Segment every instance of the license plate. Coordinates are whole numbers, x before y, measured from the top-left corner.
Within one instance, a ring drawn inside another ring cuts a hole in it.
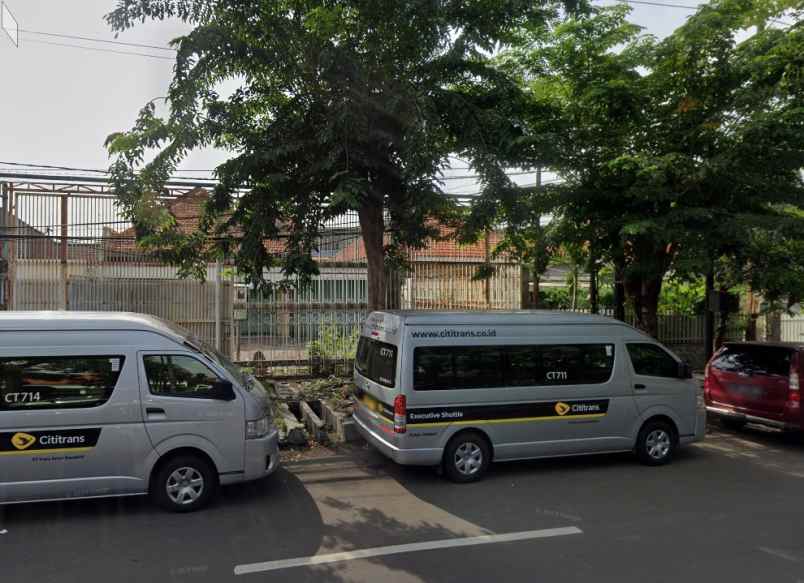
[[[738,397],[757,400],[762,398],[764,395],[763,389],[754,385],[734,384],[730,384],[728,387],[730,393]]]

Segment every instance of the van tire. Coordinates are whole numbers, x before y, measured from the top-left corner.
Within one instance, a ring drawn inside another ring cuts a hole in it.
[[[451,438],[445,449],[442,464],[443,470],[449,480],[458,483],[467,483],[480,480],[485,474],[491,462],[492,450],[487,438],[482,433],[475,431],[462,431]]]
[[[218,476],[213,466],[201,456],[190,454],[180,454],[159,465],[151,481],[150,494],[153,501],[164,509],[175,512],[191,512],[200,509],[209,504],[217,492],[218,486]]]
[[[671,461],[677,446],[677,434],[674,426],[666,421],[655,419],[645,423],[638,434],[636,445],[636,453],[639,460],[643,465],[656,466],[665,465]]]

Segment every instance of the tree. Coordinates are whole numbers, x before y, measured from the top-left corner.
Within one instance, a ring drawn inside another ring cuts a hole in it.
[[[265,285],[265,269],[280,266],[287,279],[306,283],[318,270],[311,256],[326,221],[349,210],[357,212],[368,261],[368,293],[370,310],[386,306],[385,264],[399,260],[404,247],[416,247],[438,232],[437,221],[449,221],[455,212],[434,181],[452,153],[462,154],[492,183],[504,175],[499,161],[519,130],[510,113],[521,99],[521,90],[510,78],[489,64],[488,54],[511,41],[513,31],[542,22],[553,11],[547,1],[519,0],[474,1],[384,0],[121,0],[106,20],[118,33],[148,19],[178,18],[193,25],[193,31],[173,41],[178,57],[167,98],[168,116],[160,118],[152,101],[144,107],[131,131],[111,135],[106,143],[115,160],[111,167],[115,192],[142,240],[191,274],[212,254],[226,254],[251,283]],[[184,237],[154,196],[189,150],[210,145],[228,150],[233,155],[215,170],[219,181],[196,234]],[[280,260],[268,253],[265,241],[282,238],[286,249]],[[229,96],[220,95],[219,86],[224,80],[240,84]]]
[[[557,170],[566,180],[557,188],[553,217],[570,242],[587,242],[599,258],[612,262],[634,307],[638,326],[655,336],[659,299],[665,275],[681,266],[696,265],[700,274],[704,265],[721,256],[735,256],[751,239],[753,230],[782,219],[786,207],[802,208],[804,189],[800,169],[804,167],[804,112],[802,96],[804,29],[799,21],[801,1],[718,0],[700,8],[685,24],[660,43],[627,22],[628,7],[592,7],[565,22],[524,32],[517,47],[500,64],[518,76],[532,99],[522,155]],[[784,15],[794,23],[779,29],[764,26],[795,4],[799,11]],[[760,25],[746,40],[739,40],[748,25]],[[804,227],[799,219],[784,217],[788,221]]]

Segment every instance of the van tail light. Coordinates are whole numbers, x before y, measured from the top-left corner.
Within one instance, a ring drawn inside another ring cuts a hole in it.
[[[394,433],[406,433],[406,397],[403,395],[397,395],[394,400]]]

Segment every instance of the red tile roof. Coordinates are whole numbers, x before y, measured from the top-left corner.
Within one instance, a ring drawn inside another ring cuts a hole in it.
[[[447,260],[470,261],[483,261],[486,256],[486,247],[484,239],[472,244],[461,245],[454,238],[454,228],[441,225],[439,239],[429,240],[425,247],[418,249],[409,249],[412,261],[436,261]],[[198,228],[198,222],[203,213],[203,207],[209,196],[208,191],[201,186],[171,201],[167,208],[176,219],[180,231],[185,234],[190,234]],[[104,229],[104,245],[107,253],[141,254],[142,250],[137,245],[134,239],[135,233],[133,227],[121,232],[117,232],[110,229]],[[321,255],[314,258],[319,262],[324,263],[364,263],[366,259],[365,245],[362,238],[357,238],[344,245],[335,255]],[[264,243],[267,250],[271,255],[282,255],[286,249],[285,240],[269,240]],[[489,252],[493,251],[495,247],[502,239],[502,233],[492,232],[489,238]]]

